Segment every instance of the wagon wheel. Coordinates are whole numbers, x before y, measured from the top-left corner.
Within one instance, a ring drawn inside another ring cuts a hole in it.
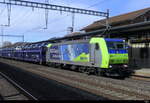
[[[40,60],[39,64],[42,65],[42,61]]]

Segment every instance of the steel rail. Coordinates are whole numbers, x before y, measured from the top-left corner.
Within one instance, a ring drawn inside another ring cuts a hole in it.
[[[145,78],[149,78],[150,80],[150,76],[146,76],[138,75],[131,75],[135,77]]]
[[[4,99],[0,94],[0,101],[3,101]]]
[[[136,75],[132,75],[131,78],[132,79],[136,80],[145,81],[147,82],[150,81],[150,77],[146,76]]]
[[[24,89],[14,81],[4,74],[5,73],[0,72],[0,75],[3,77],[14,86],[15,86],[17,90],[18,88],[20,92],[21,91],[22,94],[29,98],[33,100],[37,100],[35,101],[39,100],[26,90]]]

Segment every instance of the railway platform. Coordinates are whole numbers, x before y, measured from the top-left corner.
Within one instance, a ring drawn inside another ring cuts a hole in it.
[[[0,75],[0,101],[3,100],[28,100],[25,96],[20,93],[17,89],[4,78]]]

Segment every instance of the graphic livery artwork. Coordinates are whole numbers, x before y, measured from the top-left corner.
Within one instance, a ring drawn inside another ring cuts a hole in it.
[[[89,45],[91,44],[86,43],[82,43],[80,44],[75,44],[74,43],[73,48],[75,52],[75,59],[74,57],[73,61],[84,62],[89,62],[89,47],[90,49]]]
[[[59,60],[61,59],[60,56],[61,58],[60,54],[60,50],[58,45],[54,46],[51,46],[49,51],[50,55],[50,59]]]
[[[61,51],[62,59],[60,60],[69,61],[70,61],[70,57],[71,53],[68,47],[68,45],[61,45]]]
[[[66,61],[70,61],[83,62],[88,62],[89,60],[89,44],[87,43],[78,43],[74,44],[68,45],[63,45],[61,46],[62,60]]]
[[[51,46],[50,49],[50,59],[55,60],[69,61],[80,62],[89,62],[89,44],[87,43],[77,43],[75,44],[64,44],[57,46],[59,45]]]

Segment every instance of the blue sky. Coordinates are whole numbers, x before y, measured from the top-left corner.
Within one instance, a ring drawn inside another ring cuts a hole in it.
[[[29,42],[33,42],[37,41],[46,40],[53,37],[61,37],[67,34],[67,27],[71,26],[71,15],[72,14],[63,12],[61,13],[58,11],[49,11],[49,18],[48,29],[43,29],[45,26],[45,10],[39,9],[35,9],[17,6],[12,6],[11,19],[11,26],[9,27],[5,27],[4,30],[4,34],[7,35],[24,35],[25,37],[25,41]],[[50,0],[48,1],[52,4],[68,6],[79,8],[95,10],[99,11],[103,11],[105,12],[108,8],[110,11],[110,16],[113,16],[141,9],[146,8],[150,6],[150,0]],[[75,14],[75,31],[79,31],[82,28],[94,22],[95,21],[102,19],[103,17],[90,16],[88,15]],[[0,25],[5,24],[7,24],[7,12],[6,5],[0,4]],[[23,40],[21,38],[4,37],[4,41],[18,42]],[[27,0],[30,1],[43,2],[46,0]],[[0,1],[4,1],[2,0],[0,0]],[[1,36],[0,39],[1,41]]]

